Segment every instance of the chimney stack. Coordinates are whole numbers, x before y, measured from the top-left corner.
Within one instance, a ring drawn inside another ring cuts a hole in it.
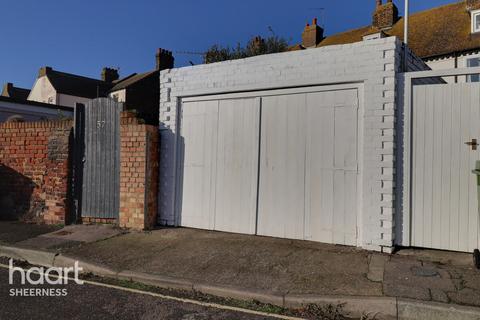
[[[314,18],[311,26],[307,22],[307,24],[302,34],[302,44],[305,48],[309,48],[316,47],[323,39],[324,29],[317,25],[317,18]]]
[[[5,83],[3,87],[3,89],[1,93],[1,96],[9,97],[10,96],[10,92],[13,88],[13,83]]]
[[[111,83],[114,81],[119,79],[119,74],[117,69],[105,67],[102,69],[101,77],[102,81],[109,83]]]
[[[399,20],[399,16],[398,9],[392,0],[388,0],[384,5],[381,0],[376,1],[377,6],[373,15],[373,19],[372,26],[382,30],[392,28],[395,23]]]
[[[174,66],[174,58],[172,52],[161,48],[160,47],[157,51],[156,56],[156,70],[160,70],[159,71],[167,69],[172,69]]]
[[[43,76],[45,76],[52,72],[54,70],[51,67],[47,66],[40,68],[38,75],[38,79],[39,78]]]

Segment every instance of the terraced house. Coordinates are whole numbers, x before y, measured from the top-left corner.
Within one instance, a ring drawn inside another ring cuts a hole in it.
[[[422,58],[430,68],[434,70],[455,68],[476,67],[480,66],[480,0],[463,0],[454,3],[415,13],[410,16],[409,25],[409,46],[418,57]],[[316,47],[323,47],[333,45],[353,43],[367,39],[374,39],[395,36],[404,41],[404,18],[399,16],[399,10],[394,0],[389,0],[385,3],[381,0],[377,0],[375,10],[372,15],[372,24],[324,37],[325,30],[316,24],[316,20],[312,25],[307,24],[302,36],[302,43],[293,48],[298,50]],[[449,82],[480,82],[480,75],[445,78]]]

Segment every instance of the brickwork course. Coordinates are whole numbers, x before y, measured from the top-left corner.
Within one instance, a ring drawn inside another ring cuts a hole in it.
[[[16,122],[0,124],[0,218],[7,219],[19,219],[31,222],[39,222],[53,224],[63,224],[68,214],[68,198],[69,156],[70,137],[72,125],[72,121],[52,121],[48,122],[18,123]]]
[[[159,139],[158,128],[154,126],[139,123],[131,114],[122,114],[121,139],[121,158],[120,181],[120,219],[119,223],[121,227],[143,230],[153,228],[156,223],[157,209],[158,173],[158,145]]]

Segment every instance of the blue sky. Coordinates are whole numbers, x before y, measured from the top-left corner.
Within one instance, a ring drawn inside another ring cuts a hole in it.
[[[238,42],[244,43],[254,35],[269,35],[268,26],[272,28],[277,35],[285,37],[293,44],[299,42],[304,25],[316,15],[325,27],[326,35],[369,24],[375,4],[375,0],[202,0],[42,0],[16,0],[3,3],[0,24],[2,35],[0,58],[0,83],[11,82],[18,86],[30,88],[40,67],[47,65],[62,71],[98,78],[102,67],[119,67],[121,76],[153,69],[155,50],[159,47],[174,51],[177,66],[185,66],[190,61],[201,63],[201,56],[181,54],[177,51],[202,52],[214,43],[233,46]],[[411,11],[418,11],[449,3],[456,0],[411,0]],[[400,10],[403,15],[403,0],[395,0]]]

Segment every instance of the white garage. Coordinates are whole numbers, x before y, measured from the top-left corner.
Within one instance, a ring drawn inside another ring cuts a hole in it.
[[[361,98],[357,86],[338,86],[312,87],[184,98],[181,102],[179,164],[181,162],[179,212],[179,222],[180,226],[232,232],[350,245],[357,245],[357,225],[360,195],[359,162],[360,137],[359,110]]]
[[[395,36],[336,46],[332,46],[166,70],[160,73],[160,179],[158,224],[186,227],[351,245],[378,251],[391,252],[405,223],[397,215],[396,159],[398,144],[396,113],[399,95],[397,77],[403,62],[403,45]],[[428,67],[419,59],[409,54],[408,65],[417,70]]]

